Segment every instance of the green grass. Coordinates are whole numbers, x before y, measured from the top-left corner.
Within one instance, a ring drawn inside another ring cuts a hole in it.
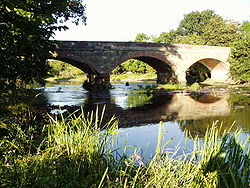
[[[196,91],[201,89],[200,85],[197,83],[195,83],[189,86],[185,86],[185,85],[180,83],[178,84],[162,84],[158,85],[157,89],[158,88],[159,89],[163,89],[170,90],[168,89],[173,90],[180,90],[187,89],[191,90]]]
[[[183,84],[160,84],[158,87],[158,89],[185,89],[185,85]]]
[[[139,74],[131,73],[119,74],[115,75],[111,75],[111,81],[124,81],[122,82],[126,81],[130,82],[139,81],[152,80],[156,80],[157,77],[155,73],[153,72],[149,72],[151,73]]]
[[[236,131],[232,136],[230,130],[222,132],[219,125],[214,125],[208,128],[206,134],[203,139],[203,144],[196,138],[194,138],[193,152],[179,157],[170,157],[167,148],[167,144],[162,143],[162,138],[164,130],[162,124],[159,125],[158,145],[157,145],[154,157],[146,164],[143,163],[143,158],[136,154],[130,156],[122,155],[119,160],[113,158],[113,155],[117,150],[110,150],[109,147],[113,140],[112,138],[117,135],[118,122],[114,117],[108,122],[103,122],[104,109],[102,112],[98,111],[86,114],[82,112],[77,116],[75,112],[68,117],[51,118],[51,123],[45,127],[43,132],[46,136],[34,153],[20,152],[26,148],[16,144],[6,136],[0,140],[1,155],[0,182],[2,187],[237,187],[242,188],[249,186],[250,169],[249,148],[249,138],[244,142],[240,141],[240,131]],[[20,129],[16,134],[20,137],[28,138]]]

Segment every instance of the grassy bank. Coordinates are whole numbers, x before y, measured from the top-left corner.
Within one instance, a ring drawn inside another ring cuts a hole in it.
[[[85,75],[81,75],[83,76],[69,77],[57,77],[59,76],[51,77],[50,77],[45,80],[49,82],[62,81],[77,82],[85,82],[83,81],[87,80],[87,76]]]
[[[111,75],[111,81],[121,81],[126,82],[143,81],[152,80],[156,80],[156,74],[154,72],[150,72],[150,73],[141,74],[129,73],[123,74]]]
[[[111,82],[128,82],[141,81],[156,80],[156,74],[154,73],[139,74],[131,73],[127,73],[125,74],[111,75],[110,78]],[[83,81],[87,80],[87,75],[82,75],[80,76],[74,76],[70,77],[64,76],[56,76],[47,78],[46,81],[51,82],[58,81],[62,81],[79,82],[85,82]]]
[[[117,160],[112,156],[117,150],[110,150],[108,146],[112,143],[113,137],[117,135],[118,121],[114,118],[105,123],[102,119],[104,112],[98,112],[85,114],[83,112],[79,115],[73,114],[66,118],[61,117],[61,121],[52,117],[49,125],[44,126],[43,133],[45,138],[34,151],[30,151],[28,146],[34,142],[32,135],[28,135],[17,127],[12,127],[16,133],[16,137],[12,137],[9,134],[1,138],[0,144],[1,152],[1,158],[0,179],[1,187],[242,187],[248,187],[250,174],[249,143],[249,137],[244,144],[240,140],[240,131],[235,132],[234,135],[230,135],[228,131],[221,133],[220,128],[214,125],[208,129],[204,138],[204,144],[200,145],[199,139],[195,138],[193,152],[188,154],[174,158],[168,153],[167,146],[161,143],[162,131],[162,126],[159,125],[158,145],[157,145],[154,157],[145,165],[143,158],[136,153],[130,156],[123,155]]]

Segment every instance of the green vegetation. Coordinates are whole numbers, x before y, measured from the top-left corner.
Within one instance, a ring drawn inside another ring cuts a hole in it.
[[[189,68],[186,72],[186,76],[187,84],[191,84],[201,82],[203,82],[211,77],[211,75],[210,71],[207,67],[202,64],[198,62],[195,63],[191,66]]]
[[[174,90],[172,89],[179,90],[188,89],[196,91],[201,89],[201,86],[197,83],[193,83],[193,84],[189,86],[184,86],[186,85],[179,83],[181,84],[162,84],[157,87],[159,89]]]
[[[246,33],[238,40],[238,41],[234,43],[234,47],[232,49],[230,59],[229,59],[231,63],[231,73],[233,77],[241,82],[250,82],[250,32]]]
[[[185,85],[183,84],[162,84],[157,87],[160,89],[175,89],[179,90],[180,89],[184,89],[185,87]]]
[[[86,80],[87,77],[85,73],[79,69],[67,63],[61,62],[63,61],[56,60],[53,60],[49,61],[49,66],[51,66],[49,73],[50,78],[46,79],[48,80],[65,79],[75,80],[78,79],[82,80]]]
[[[139,60],[133,59],[131,59],[121,64],[112,71],[113,76],[114,75],[121,74],[127,73],[125,72],[138,73],[144,74],[147,73],[154,73],[156,72],[152,67],[145,63]]]
[[[207,10],[200,12],[197,11],[184,15],[183,21],[182,19],[177,29],[166,32],[161,33],[159,37],[153,37],[152,39],[154,42],[171,43],[189,44],[198,45],[202,45],[225,46],[231,46],[233,42],[239,38],[239,31],[240,29],[239,24],[234,22],[230,20],[225,20],[220,16],[216,14],[213,10]]]
[[[43,84],[48,72],[49,67],[46,61],[50,56],[49,50],[54,41],[48,40],[54,36],[54,31],[68,29],[63,23],[70,21],[76,24],[87,21],[84,13],[86,7],[82,4],[82,0],[64,0],[60,1],[56,0],[47,0],[43,1],[35,0],[24,0],[20,1],[12,0],[0,0],[0,21],[1,25],[0,30],[1,37],[0,44],[0,50],[1,59],[0,64],[1,68],[0,81],[0,88],[7,84],[8,85],[22,87],[28,83],[35,81]]]
[[[153,158],[145,165],[143,158],[136,153],[130,156],[122,155],[119,159],[115,159],[113,154],[117,151],[109,149],[112,144],[113,137],[117,135],[117,120],[113,117],[107,124],[102,121],[103,113],[95,112],[77,115],[74,113],[66,118],[60,117],[61,120],[52,118],[50,124],[44,127],[43,132],[46,137],[38,144],[36,150],[30,151],[28,146],[33,144],[32,134],[28,135],[19,128],[11,126],[8,130],[8,134],[1,137],[0,143],[1,155],[0,160],[1,170],[1,175],[0,179],[1,187],[28,187],[32,186],[43,187],[232,187],[248,187],[250,171],[249,167],[250,163],[249,152],[249,138],[244,142],[240,141],[240,131],[236,131],[232,136],[229,131],[221,132],[220,126],[213,126],[208,129],[201,145],[199,138],[194,138],[194,143],[193,152],[182,156],[175,157],[171,157],[171,153],[167,148],[167,144],[162,144],[161,139],[164,132],[162,124],[159,125],[158,144]],[[17,133],[19,140],[11,136],[13,131]]]
[[[136,73],[138,74],[133,73],[117,74],[117,75],[115,74],[111,75],[111,81],[122,81],[129,82],[150,80],[156,80],[156,74],[153,72],[149,72],[151,73],[140,74]]]

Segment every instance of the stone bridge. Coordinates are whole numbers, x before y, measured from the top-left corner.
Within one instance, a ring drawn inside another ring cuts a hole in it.
[[[224,82],[229,79],[229,64],[227,61],[230,52],[230,48],[226,47],[205,46],[197,45],[172,44],[152,43],[124,42],[107,42],[75,41],[57,41],[57,43],[51,51],[53,58],[66,62],[80,69],[89,75],[89,82],[94,84],[103,83],[110,83],[110,75],[113,70],[122,63],[130,59],[136,59],[144,62],[151,66],[156,70],[158,83],[164,83],[173,82],[186,83],[186,72],[190,66],[197,62],[198,62],[206,66],[211,72],[211,79],[216,82]]]

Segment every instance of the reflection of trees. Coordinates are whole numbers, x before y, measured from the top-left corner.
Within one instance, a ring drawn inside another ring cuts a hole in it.
[[[206,133],[207,129],[211,127],[213,123],[215,123],[218,118],[202,118],[204,119],[192,120],[187,120],[179,121],[179,125],[183,132],[184,131],[188,131],[188,136],[194,137],[197,136],[200,138],[204,137],[205,133]],[[229,124],[223,123],[223,128],[221,129],[227,129],[231,126]],[[218,122],[218,126],[220,123],[222,122]]]
[[[209,127],[210,128],[216,121],[218,126],[221,126],[221,131],[226,130],[230,128],[235,121],[235,125],[232,128],[231,132],[233,132],[237,129],[241,128],[244,132],[250,133],[250,123],[249,121],[250,107],[247,109],[245,109],[245,112],[240,111],[242,112],[236,113],[238,114],[233,113],[229,116],[225,117],[209,117],[200,119],[192,120],[187,120],[179,121],[179,125],[182,130],[183,131],[187,130],[190,134],[190,136],[194,137],[196,136],[200,137],[204,137],[206,131]]]
[[[242,129],[247,131],[250,132],[250,115],[249,117],[250,111],[250,99],[249,95],[244,95],[235,94],[231,95],[228,101],[230,106],[231,106],[232,110],[233,114],[232,112],[231,118],[235,120],[236,122]]]

